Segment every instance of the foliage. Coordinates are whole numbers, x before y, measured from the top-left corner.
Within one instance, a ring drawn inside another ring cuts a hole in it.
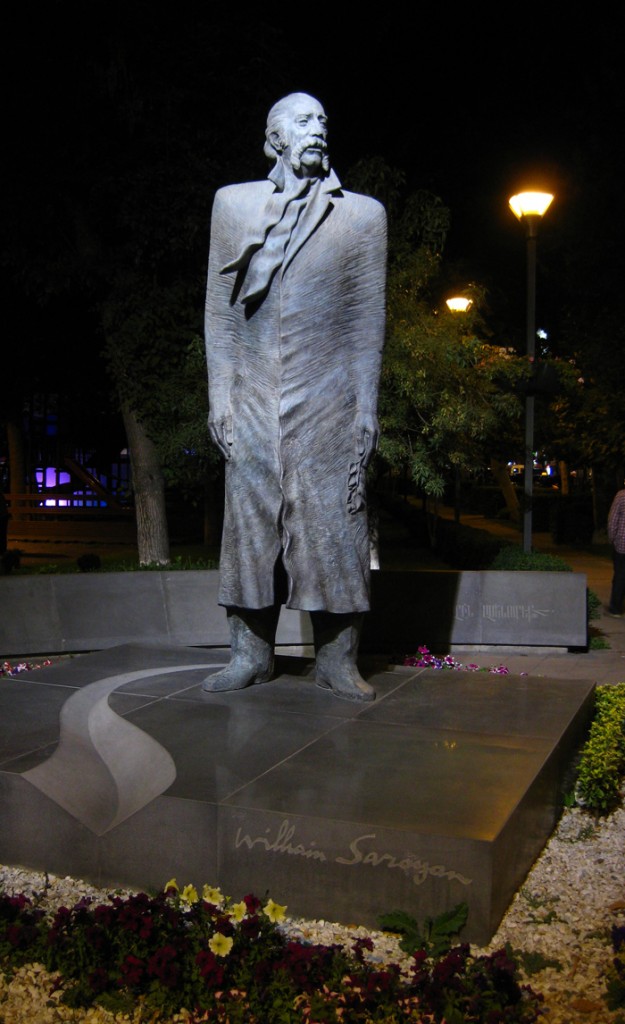
[[[509,545],[502,547],[492,562],[489,568],[494,570],[517,571],[571,572],[572,568],[560,556],[537,552],[524,552],[521,546]]]
[[[240,56],[246,47],[260,76],[248,72],[240,81],[247,100],[236,113],[238,130],[232,138],[228,106],[221,101],[220,31],[202,19],[190,29],[183,19],[167,25],[165,45],[162,20],[153,10],[148,18],[129,7],[118,21],[108,23],[89,54],[73,48],[64,62],[56,52],[55,88],[69,65],[80,82],[36,129],[47,158],[25,161],[24,173],[11,182],[7,205],[5,258],[17,284],[30,299],[23,309],[34,307],[33,296],[47,311],[61,309],[81,347],[68,362],[72,380],[82,368],[82,392],[89,395],[88,421],[79,428],[84,438],[103,400],[93,386],[105,376],[94,355],[104,348],[118,407],[120,402],[139,420],[149,440],[156,444],[166,482],[199,501],[218,461],[208,446],[206,423],[206,369],[197,370],[198,336],[201,330],[210,207],[215,186],[226,179],[223,141],[230,136],[229,158],[235,161],[250,137],[247,130],[270,104],[272,85],[261,81],[260,67],[269,63],[269,46],[246,26],[239,26]],[[66,358],[66,328],[53,345],[46,333],[46,349]],[[54,21],[61,51],[69,43]],[[135,472],[134,485],[139,493],[143,484]],[[27,375],[32,374],[32,345]],[[161,535],[165,532],[162,502]],[[133,452],[141,445],[135,437]]]
[[[390,268],[388,282],[387,335],[380,387],[381,458],[392,467],[408,466],[415,483],[429,495],[441,497],[450,470],[467,471],[485,460],[490,448],[506,426],[517,422],[522,407],[510,388],[502,390],[500,381],[516,379],[525,372],[525,365],[506,348],[489,344],[484,339],[485,329],[476,304],[474,312],[461,315],[438,309],[432,293],[440,266],[439,256],[423,247]]]
[[[593,590],[589,589],[587,591],[587,600],[588,620],[594,620],[600,618],[601,602],[599,596]]]
[[[450,916],[442,959],[420,949],[415,952],[407,975],[395,963],[381,967],[366,956],[373,951],[372,939],[355,939],[350,953],[337,946],[312,945],[289,939],[279,925],[285,909],[270,899],[264,903],[251,894],[235,904],[207,885],[200,894],[190,885],[180,891],[173,880],[157,897],[139,894],[125,898],[112,894],[104,905],[85,899],[70,909],[61,907],[50,922],[24,897],[0,896],[0,953],[2,965],[9,970],[37,959],[62,974],[64,1001],[77,1008],[97,1004],[128,1013],[139,1003],[154,1024],[186,1008],[195,1020],[244,1024],[298,1024],[302,1019],[333,1024],[348,1020],[354,1024],[470,1024],[485,1021],[530,1024],[538,1019],[540,997],[518,984],[516,964],[505,950],[475,959],[466,944],[449,950],[448,934],[459,907]]]
[[[577,800],[594,813],[606,814],[619,804],[621,779],[625,771],[625,682],[614,686],[598,686],[596,694],[596,711],[588,739],[581,752],[576,789]]]
[[[539,1019],[538,998],[528,987],[521,988],[517,982],[517,966],[506,950],[502,949],[488,956],[471,958],[469,946],[465,944],[454,948],[430,968],[424,950],[414,953],[413,981],[412,986],[425,1005],[433,1009],[436,1021],[442,1024],[464,1024],[487,1021],[497,1024],[508,1024],[513,1021],[531,1021]]]
[[[180,285],[167,288],[136,279],[128,292],[108,301],[102,308],[101,319],[106,336],[105,355],[121,401],[127,401],[138,414],[156,445],[166,484],[177,488],[185,497],[199,499],[207,482],[217,474],[220,460],[210,441],[207,428],[208,404],[204,345],[198,333],[199,289],[190,291]]]
[[[468,915],[467,903],[461,903],[449,911],[443,913],[436,918],[426,917],[422,930],[414,917],[403,911],[396,911],[379,917],[380,928],[401,935],[400,948],[405,952],[411,954],[418,950],[424,950],[429,957],[438,957],[450,951],[452,939],[458,935],[466,923]]]
[[[528,978],[546,969],[551,968],[555,970],[559,973],[563,971],[563,965],[558,959],[546,956],[539,951],[526,951],[518,949],[513,949],[507,946],[507,951],[519,964]]]
[[[439,197],[423,189],[406,194],[404,174],[378,157],[361,160],[345,178],[349,187],[381,199],[387,210],[389,225],[389,265],[387,287],[387,331],[380,387],[379,410],[381,437],[377,468],[408,469],[414,482],[428,495],[441,497],[449,471],[469,469],[482,460],[507,424],[516,424],[522,407],[516,392],[520,381],[529,377],[531,370],[525,361],[516,359],[509,349],[487,343],[488,332],[480,311],[486,295],[475,285],[471,286],[472,309],[462,316],[448,311],[442,299],[442,255],[452,216]]]
[[[112,572],[163,571],[163,566],[156,563],[140,564],[137,557],[114,555],[93,556],[89,554],[80,556],[75,562],[68,560],[61,563],[45,563],[32,565],[22,564],[15,574],[20,576],[33,575],[67,575],[85,571],[79,563],[85,558],[97,557],[100,565],[89,570],[97,574]],[[214,548],[199,543],[177,545],[178,554],[172,557],[166,571],[209,570],[216,570],[219,564],[218,551]]]

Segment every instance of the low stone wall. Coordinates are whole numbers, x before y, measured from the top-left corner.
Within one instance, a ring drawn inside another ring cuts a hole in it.
[[[217,605],[218,572],[207,570],[48,575],[0,578],[0,654],[6,656],[106,649],[123,643],[152,641],[191,646],[222,646],[230,644],[225,611]],[[372,575],[372,610],[366,619],[361,645],[362,652],[391,654],[412,651],[418,643],[438,650],[451,645],[483,645],[585,647],[587,641],[586,582],[585,574],[538,572],[379,572]],[[283,609],[276,642],[285,645],[309,644],[312,640],[309,614]]]
[[[587,583],[585,574],[561,572],[497,571],[382,572],[374,574],[372,600],[375,642],[383,641],[380,650],[413,651],[417,644],[425,644],[437,651],[449,646],[485,645],[536,647],[585,647],[587,643]]]

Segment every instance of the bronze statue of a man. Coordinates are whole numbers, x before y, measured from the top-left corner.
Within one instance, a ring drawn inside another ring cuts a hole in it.
[[[217,191],[213,207],[206,310],[206,333],[211,437],[226,460],[226,494],[219,602],[228,609],[232,654],[229,666],[205,680],[204,689],[212,692],[238,689],[268,679],[272,674],[275,633],[281,604],[311,613],[315,643],[317,682],[347,700],[372,700],[376,693],[358,674],[356,657],[362,613],[369,609],[369,545],[364,472],[379,439],[376,409],[384,330],[386,220],[383,208],[375,199],[343,191],[327,157],[327,119],[321,103],[306,94],[294,93],[277,102],[268,115],[265,152],[273,164],[268,180],[228,186]]]

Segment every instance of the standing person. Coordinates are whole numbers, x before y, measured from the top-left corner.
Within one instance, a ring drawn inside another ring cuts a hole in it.
[[[614,569],[608,613],[615,617],[621,617],[623,613],[623,602],[625,598],[625,489],[621,489],[617,493],[612,503],[608,517],[608,537],[613,547],[613,563]]]
[[[372,700],[376,693],[358,674],[356,656],[363,613],[369,609],[370,557],[364,474],[378,441],[377,400],[385,320],[386,217],[376,200],[343,190],[327,156],[327,117],[321,104],[308,94],[294,93],[277,102],[268,115],[265,152],[273,164],[268,180],[228,186],[217,191],[213,208],[206,309],[206,334],[211,436],[226,461],[226,494],[219,602],[227,608],[231,636],[232,660],[224,670],[206,679],[203,687],[210,692],[239,689],[271,677],[275,634],[280,605],[311,612],[315,642],[317,682],[347,700]]]

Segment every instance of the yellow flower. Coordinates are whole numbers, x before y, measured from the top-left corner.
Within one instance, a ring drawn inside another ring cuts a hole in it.
[[[168,881],[164,887],[164,891],[172,890],[178,893],[179,888],[175,878],[173,878]]]
[[[197,891],[193,885],[189,884],[185,886],[180,895],[181,902],[182,902],[190,906],[198,901],[198,895]]]
[[[247,909],[245,902],[243,901],[233,905],[229,908],[229,912],[236,922],[240,922],[244,917],[246,915]]]
[[[202,898],[206,901],[213,904],[218,905],[222,903],[224,899],[224,897],[219,888],[214,887],[204,884],[202,892]]]
[[[264,909],[264,913],[269,917],[270,921],[275,923],[284,919],[285,914],[287,907],[279,905],[270,898]]]
[[[223,933],[216,932],[214,936],[209,941],[209,948],[215,955],[224,957],[228,955],[233,945],[233,939],[222,934]]]

